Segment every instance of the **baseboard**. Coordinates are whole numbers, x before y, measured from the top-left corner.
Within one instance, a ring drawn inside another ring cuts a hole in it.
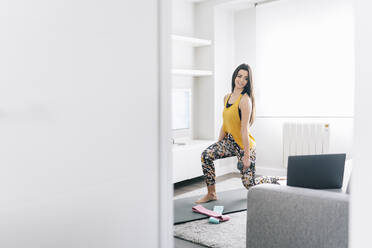
[[[216,176],[219,176],[234,172],[239,172],[236,167],[237,159],[235,158],[221,160],[219,161],[215,161],[216,172]],[[287,169],[283,167],[283,168],[268,167],[258,166],[256,164],[256,174],[267,176],[286,176],[287,174]]]
[[[225,158],[227,159],[219,160],[215,161],[216,175],[217,176],[219,176],[227,174],[238,171],[236,168],[236,158]]]
[[[231,173],[241,173],[237,170],[236,166],[236,162],[232,158],[229,162],[229,160],[221,161],[215,161],[216,175],[217,177],[225,175]],[[266,176],[286,176],[287,174],[287,169],[285,168],[262,167],[257,167],[256,165],[256,174]],[[201,173],[200,176],[176,181],[173,181],[174,184],[178,184],[181,182],[192,180],[197,179],[195,180],[200,180],[203,176]]]
[[[257,167],[256,165],[256,174],[258,174],[266,176],[286,176],[287,174],[287,169],[285,168],[281,168],[263,167]]]

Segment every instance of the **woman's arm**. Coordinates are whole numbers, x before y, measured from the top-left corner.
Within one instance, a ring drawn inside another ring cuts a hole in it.
[[[222,125],[220,132],[218,141],[219,141],[223,140],[226,135],[226,134],[223,129],[223,127]]]
[[[241,116],[242,114],[241,123],[241,132],[244,148],[244,155],[243,159],[244,167],[246,170],[250,165],[250,156],[249,143],[248,126],[248,122],[251,112],[251,103],[249,98],[247,94],[244,94],[241,99],[239,106],[241,110]]]

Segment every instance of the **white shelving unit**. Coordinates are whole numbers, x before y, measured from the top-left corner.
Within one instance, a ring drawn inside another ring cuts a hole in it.
[[[200,2],[204,0],[173,0],[175,6],[174,21],[177,22],[171,36],[173,53],[174,58],[172,68],[173,87],[178,88],[189,88],[193,91],[200,90],[197,85],[201,77],[208,80],[214,73],[210,70],[203,70],[208,68],[199,68],[201,63],[193,59],[200,58],[199,54],[203,54],[212,44],[212,40],[199,38],[194,36],[195,27],[196,21],[193,10],[195,7],[194,3]],[[198,139],[194,132],[193,124],[189,130],[191,135],[186,137],[177,131],[173,131],[173,137],[175,137],[175,144],[172,145],[173,169],[173,181],[174,183],[203,175],[201,164],[201,152],[215,141],[204,139]],[[191,110],[191,121],[200,117],[197,111]],[[191,101],[199,101],[200,92],[194,92]],[[189,16],[190,21],[186,20]],[[180,34],[188,34],[186,35],[178,35]],[[177,25],[182,23],[182,25]]]
[[[207,0],[187,0],[190,2],[194,3],[203,2]]]
[[[196,70],[178,69],[172,69],[172,74],[174,75],[189,76],[193,76],[197,77],[202,76],[210,76],[212,75],[212,71],[202,70]]]
[[[212,41],[210,40],[195,38],[196,37],[182,36],[173,34],[172,37],[172,41],[175,42],[182,43],[188,45],[192,47],[203,47],[212,45]],[[175,68],[171,70],[173,75],[188,76],[196,77],[205,76],[209,76],[213,75],[212,71],[207,70],[189,69],[178,69]]]
[[[176,42],[181,42],[187,44],[191,46],[196,47],[208,46],[212,44],[211,40],[200,39],[192,37],[183,36],[177,35],[172,35],[172,40]]]

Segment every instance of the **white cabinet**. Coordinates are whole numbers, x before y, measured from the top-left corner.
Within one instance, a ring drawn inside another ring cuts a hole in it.
[[[201,155],[204,150],[215,141],[208,140],[189,140],[191,139],[183,140],[179,139],[175,145],[174,143],[172,148],[173,156],[173,183],[189,179],[203,175],[201,163]]]

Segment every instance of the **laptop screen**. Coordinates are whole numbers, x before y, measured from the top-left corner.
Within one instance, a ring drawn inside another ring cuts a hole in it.
[[[341,154],[326,154],[308,155],[304,155],[288,156],[287,185],[290,186],[304,187],[309,188],[322,189],[341,188],[343,180],[344,170],[346,155],[345,153]]]

